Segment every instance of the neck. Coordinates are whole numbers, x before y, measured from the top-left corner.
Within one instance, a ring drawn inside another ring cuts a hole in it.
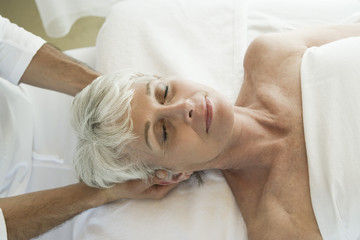
[[[234,127],[233,134],[225,151],[219,155],[219,158],[214,162],[217,166],[214,168],[223,169],[232,169],[237,170],[270,168],[279,145],[281,139],[283,135],[283,131],[274,120],[271,115],[264,111],[234,106]]]

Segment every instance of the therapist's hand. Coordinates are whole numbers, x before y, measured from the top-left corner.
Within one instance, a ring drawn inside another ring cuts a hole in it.
[[[159,185],[166,177],[166,172],[161,172],[164,174],[157,174],[157,176],[152,177],[148,182],[141,180],[132,180],[122,183],[117,184],[109,189],[103,189],[106,197],[106,202],[110,202],[115,201],[119,199],[160,199],[167,195],[172,189],[176,187],[178,183],[167,185]]]
[[[156,185],[160,182],[164,180],[164,178],[153,177],[148,183],[140,180],[134,180],[118,184],[111,188],[105,189],[94,188],[87,186],[83,183],[74,184],[63,187],[25,194],[6,198],[0,198],[0,206],[5,217],[9,240],[30,239],[35,237],[64,222],[85,210],[121,199],[142,199],[146,198],[153,199],[159,199],[163,197],[177,185],[175,184],[164,186]]]

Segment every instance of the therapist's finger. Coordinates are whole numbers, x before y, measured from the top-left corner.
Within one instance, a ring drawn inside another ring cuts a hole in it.
[[[175,184],[165,185],[159,185],[155,184],[153,185],[144,192],[144,194],[145,196],[146,194],[147,198],[156,199],[160,199],[164,197],[179,184],[177,183],[173,183]]]

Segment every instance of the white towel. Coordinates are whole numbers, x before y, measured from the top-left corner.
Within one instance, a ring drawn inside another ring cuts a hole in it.
[[[178,76],[184,79],[202,83],[217,89],[235,101],[242,83],[243,65],[243,58],[246,48],[247,11],[246,0],[151,0],[147,1],[124,1],[115,5],[107,18],[99,33],[97,41],[97,69],[105,73],[113,72],[126,68],[131,68],[147,73],[154,73],[160,75],[168,74]]]
[[[161,200],[124,200],[90,210],[84,213],[76,220],[74,228],[74,239],[79,240],[96,240],[100,239],[115,240],[121,239],[126,240],[153,239],[163,240],[176,239],[191,240],[195,239],[218,240],[247,240],[247,235],[246,226],[233,196],[224,178],[220,172],[208,172],[204,177],[205,185],[199,186],[195,179],[181,184],[165,198]]]
[[[337,240],[342,239],[360,239],[360,38],[356,37],[334,42],[317,48],[311,48],[305,52],[302,62],[301,72],[303,107],[304,128],[308,158],[311,198],[316,218],[322,235],[325,240],[332,239]]]

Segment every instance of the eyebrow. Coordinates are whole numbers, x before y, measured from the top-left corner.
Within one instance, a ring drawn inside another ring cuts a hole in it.
[[[151,80],[147,82],[149,83],[146,84],[146,95],[149,95],[150,97],[151,93],[150,85],[152,81]]]
[[[149,122],[151,121],[147,121],[145,124],[144,134],[145,138],[146,145],[150,148],[151,151],[152,149],[152,147],[151,147],[148,135],[151,123]],[[151,80],[147,82],[146,87],[146,95],[151,96],[151,91],[150,84],[154,81],[152,80]]]
[[[144,134],[146,143],[148,147],[152,150],[152,148],[149,141],[148,136],[148,134],[150,126],[150,121],[147,121],[145,124],[145,130]]]

